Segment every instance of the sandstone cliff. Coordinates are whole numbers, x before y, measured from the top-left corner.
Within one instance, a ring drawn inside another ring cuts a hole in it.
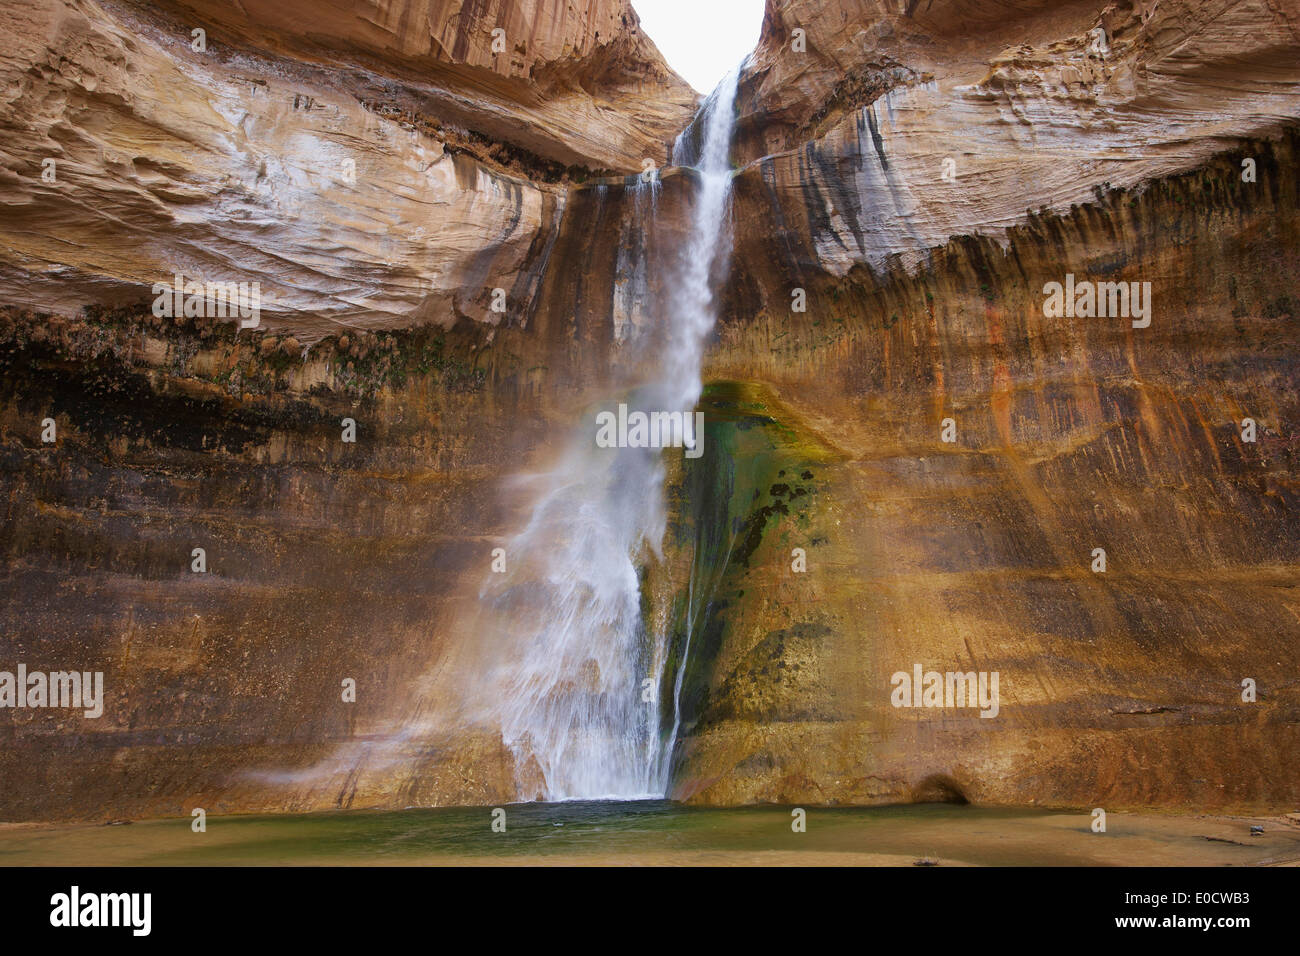
[[[957,0],[905,4],[796,0],[769,4],[763,38],[742,81],[739,151],[744,159],[764,158],[745,173],[762,182],[785,219],[807,219],[790,227],[812,234],[816,266],[841,276],[859,262],[878,270],[895,254],[911,267],[953,235],[999,235],[1033,211],[1062,212],[1094,200],[1097,189],[1122,188],[1196,167],[1237,139],[1269,133],[1300,113],[1299,9],[1294,5],[1259,2],[1052,3],[1033,1],[991,4]],[[805,32],[802,49],[796,50],[795,30]]]
[[[22,0],[0,11],[0,30],[13,39],[0,54],[4,112],[0,181],[0,296],[9,301],[73,315],[86,302],[114,305],[146,301],[152,286],[179,273],[193,280],[261,282],[263,321],[310,340],[342,327],[375,328],[451,322],[458,316],[495,324],[503,314],[526,317],[562,213],[565,181],[601,170],[639,170],[644,157],[662,163],[668,142],[691,115],[695,95],[666,68],[626,1],[590,4],[582,14],[564,4],[510,4],[505,10],[461,3],[299,4],[276,2],[140,5],[89,0]],[[503,30],[508,52],[492,53],[495,29]]]
[[[1294,459],[1295,375],[1284,344],[1295,324],[1292,291],[1276,277],[1294,272],[1294,141],[1244,143],[1234,137],[1276,137],[1296,114],[1296,8],[1264,4],[836,4],[770,3],[763,42],[743,80],[741,151],[756,159],[737,179],[737,253],[725,323],[711,366],[715,378],[765,386],[750,406],[803,438],[775,440],[735,520],[762,546],[718,575],[716,614],[678,775],[679,795],[709,801],[889,800],[948,793],[991,802],[1245,804],[1295,801],[1296,778],[1284,769],[1297,753]],[[1121,319],[1045,319],[1041,289],[1065,275],[1152,281],[1162,317],[1140,331]],[[998,717],[892,708],[890,677],[919,663],[927,670],[1000,672],[1004,702],[1025,695]],[[1272,686],[1267,703],[1243,704],[1240,684],[1247,676]],[[1270,423],[1257,446],[1241,442],[1243,417]],[[1104,546],[1112,562],[1103,576],[1090,568],[1093,548]],[[791,574],[793,547],[807,549],[810,572]],[[959,429],[955,445],[940,441],[942,419]],[[791,310],[795,288],[810,302],[806,314]],[[806,52],[791,50],[795,28],[805,30]]]
[[[681,745],[676,794],[699,801],[849,802],[961,796],[982,801],[1196,806],[1287,805],[1300,797],[1290,765],[1299,754],[1297,667],[1295,420],[1300,398],[1286,342],[1295,332],[1295,228],[1296,6],[1259,3],[794,3],[769,2],[763,40],[742,80],[741,155],[753,160],[736,179],[736,257],[711,375],[747,397],[741,407],[776,431],[739,466],[722,457],[721,474],[690,479],[709,502],[726,486],[753,492],[717,504],[752,547],[716,571],[712,625],[696,658],[691,725]],[[1152,282],[1156,316],[1141,330],[1123,318],[1045,318],[1042,289],[1066,277]],[[893,708],[891,676],[918,665],[941,672],[1000,672],[1001,714]],[[1268,422],[1258,443],[1242,442],[1242,419]],[[1243,678],[1272,689],[1255,704],[1242,702]],[[793,548],[806,549],[809,572],[791,573]],[[1111,561],[1104,575],[1091,569],[1096,547]],[[956,443],[940,440],[944,419],[956,425]],[[800,27],[806,52],[791,50]],[[808,311],[791,308],[798,288]]]

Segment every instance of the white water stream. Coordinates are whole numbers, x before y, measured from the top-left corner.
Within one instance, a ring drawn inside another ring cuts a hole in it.
[[[658,555],[666,523],[663,451],[654,448],[596,448],[592,421],[584,420],[550,471],[535,478],[535,502],[525,527],[505,545],[510,573],[491,576],[482,596],[515,622],[490,680],[492,708],[504,741],[514,754],[523,799],[541,797],[548,800],[661,797],[666,793],[675,726],[666,739],[660,733],[659,689],[668,652],[666,635],[650,633],[643,615],[638,560],[648,549]],[[664,323],[643,380],[629,384],[628,406],[646,411],[692,412],[701,394],[701,363],[705,341],[717,318],[711,278],[729,257],[730,148],[737,76],[735,70],[719,84],[674,147],[673,162],[696,169],[690,227],[676,256],[665,257],[672,272],[651,286],[665,290],[667,300],[649,311]],[[628,187],[648,191],[652,204],[658,195],[659,182]],[[648,679],[653,704],[642,698]]]

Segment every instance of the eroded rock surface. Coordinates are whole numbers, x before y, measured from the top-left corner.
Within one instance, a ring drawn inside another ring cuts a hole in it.
[[[1181,177],[1013,229],[1007,248],[988,240],[953,240],[922,270],[809,281],[807,314],[756,305],[765,265],[750,261],[737,270],[734,304],[710,365],[716,380],[764,384],[750,405],[775,436],[752,500],[736,500],[738,539],[759,541],[745,558],[717,571],[716,616],[697,664],[690,727],[681,744],[677,795],[706,802],[906,801],[938,776],[971,801],[1085,806],[1275,807],[1295,802],[1300,644],[1295,420],[1300,402],[1291,348],[1300,304],[1278,277],[1297,268],[1295,135],[1278,144],[1248,144],[1264,172],[1258,184],[1241,183],[1238,152]],[[1041,288],[1068,267],[1085,276],[1153,281],[1152,325],[1136,330],[1128,318],[1046,318]],[[923,671],[1000,674],[1000,708],[992,719],[973,708],[895,708],[891,678]],[[795,547],[806,552],[806,573],[791,571]],[[1268,691],[1245,702],[1244,680]],[[1243,439],[1246,418],[1258,427],[1254,443]],[[1105,550],[1105,572],[1094,571],[1097,548]]]
[[[742,81],[741,155],[753,161],[736,178],[736,256],[710,374],[749,396],[749,414],[780,425],[752,502],[737,502],[737,537],[762,543],[716,571],[715,611],[692,676],[689,729],[680,744],[676,795],[705,802],[845,802],[931,799],[937,789],[983,802],[1195,806],[1284,805],[1300,798],[1288,766],[1300,752],[1294,679],[1300,640],[1291,582],[1298,580],[1294,423],[1300,401],[1285,342],[1296,326],[1294,293],[1279,277],[1295,271],[1296,8],[1293,4],[799,3],[770,3],[762,43]],[[891,677],[920,665],[925,671],[1001,673],[1002,710],[990,720],[973,710],[893,708]],[[1135,329],[1128,317],[1047,317],[1042,290],[1070,273],[1085,281],[1151,281],[1154,306],[1151,326]],[[1243,702],[1243,679],[1271,685],[1268,701]],[[1243,419],[1269,422],[1256,443],[1242,442]],[[808,573],[792,572],[793,548],[806,550]],[[1111,560],[1104,575],[1091,570],[1096,547]],[[805,30],[806,53],[792,52],[796,27]],[[954,445],[940,440],[945,419],[958,430]]]
[[[859,262],[878,270],[895,254],[912,267],[952,235],[1001,235],[1030,211],[1062,211],[1094,200],[1098,187],[1123,188],[1199,166],[1235,138],[1266,135],[1300,113],[1300,8],[1263,2],[1042,3],[985,4],[967,1],[899,4],[797,0],[769,5],[762,42],[742,80],[739,151],[746,161],[768,156],[745,173],[761,181],[791,227],[814,238],[815,266],[841,276]],[[805,31],[804,52],[794,50],[796,28]]]
[[[86,302],[115,305],[139,302],[178,273],[198,282],[260,282],[262,321],[310,341],[340,327],[386,328],[469,319],[496,324],[504,313],[527,316],[562,215],[565,180],[601,169],[640,170],[643,157],[662,162],[668,141],[690,116],[695,96],[664,65],[625,2],[592,5],[584,17],[557,3],[516,4],[500,20],[512,52],[491,56],[493,18],[457,3],[358,4],[349,10],[279,3],[163,5],[23,0],[0,13],[8,41],[0,57],[4,110],[0,184],[0,296],[8,301],[73,315]],[[299,43],[276,40],[290,23],[298,23]],[[206,30],[202,51],[190,34],[197,24]]]

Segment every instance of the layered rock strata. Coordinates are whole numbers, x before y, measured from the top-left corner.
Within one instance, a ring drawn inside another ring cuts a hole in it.
[[[459,317],[496,325],[505,314],[527,317],[564,209],[564,182],[603,170],[640,170],[645,157],[662,163],[669,141],[693,110],[694,94],[666,68],[625,1],[591,5],[582,17],[565,5],[515,4],[495,15],[472,3],[406,3],[328,7],[274,3],[170,5],[25,0],[5,7],[0,27],[12,40],[0,55],[0,86],[5,90],[0,182],[0,298],[70,316],[85,304],[132,305],[159,283],[259,283],[259,321],[308,341],[338,329],[449,325]],[[509,54],[490,54],[497,29],[510,41]],[[292,44],[276,31],[300,24]]]

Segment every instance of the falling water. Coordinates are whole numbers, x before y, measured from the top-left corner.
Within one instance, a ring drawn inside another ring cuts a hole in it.
[[[511,566],[502,586],[491,580],[483,596],[512,622],[508,647],[501,650],[491,678],[493,705],[504,741],[514,754],[521,797],[551,800],[662,797],[668,782],[665,746],[661,745],[657,696],[650,705],[642,698],[645,687],[657,691],[667,655],[665,635],[650,634],[642,613],[639,564],[648,552],[658,555],[666,525],[662,450],[595,447],[593,417],[586,417],[550,472],[536,477],[535,502],[525,528],[505,546]],[[696,168],[690,230],[662,283],[668,300],[654,310],[663,325],[644,379],[623,398],[632,409],[691,412],[701,393],[700,367],[705,339],[716,319],[710,278],[729,256],[730,236],[724,229],[730,185],[729,155],[737,74],[734,70],[715,90],[673,148],[674,162]],[[658,181],[633,188],[648,190],[651,205],[658,194]],[[644,194],[637,194],[637,210],[643,214]]]

